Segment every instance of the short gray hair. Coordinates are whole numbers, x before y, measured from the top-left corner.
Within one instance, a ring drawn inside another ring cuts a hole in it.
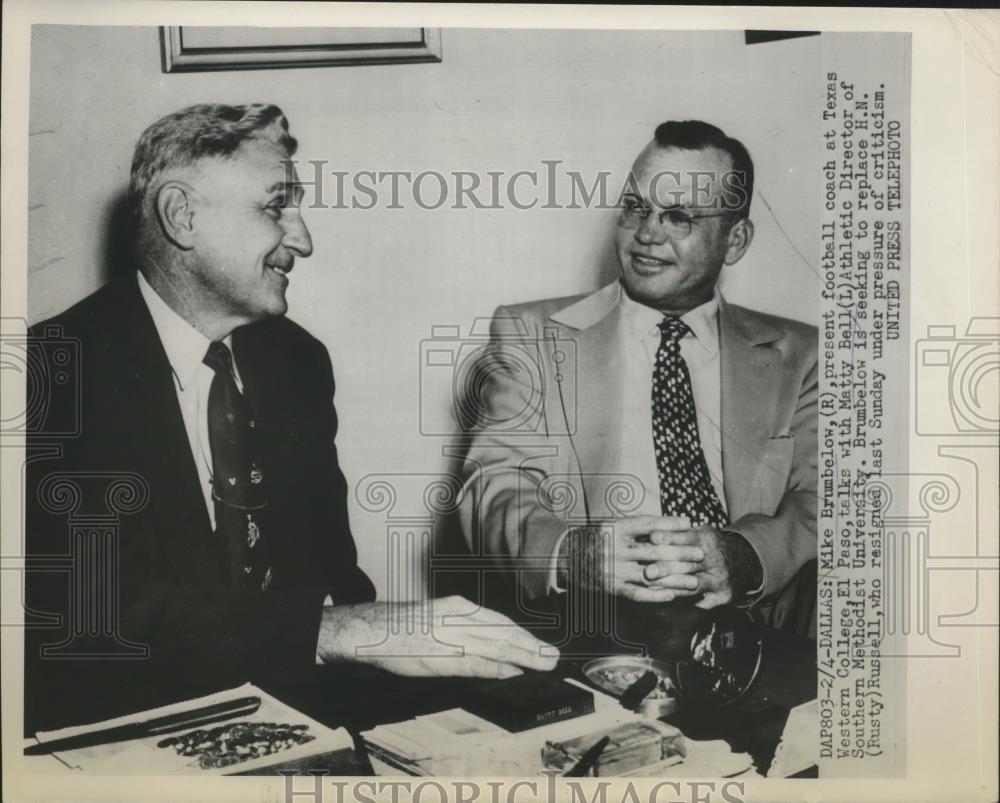
[[[129,205],[133,222],[137,229],[142,224],[148,193],[158,176],[169,170],[189,166],[204,158],[228,158],[246,141],[252,139],[266,139],[282,147],[290,158],[295,152],[298,143],[288,132],[288,121],[277,105],[256,103],[247,105],[198,104],[165,116],[147,128],[141,136],[136,146],[131,167],[129,191]]]

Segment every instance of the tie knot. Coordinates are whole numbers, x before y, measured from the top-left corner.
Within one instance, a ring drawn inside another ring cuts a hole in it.
[[[664,340],[669,340],[677,342],[690,332],[689,328],[680,318],[669,316],[665,316],[659,325]]]
[[[219,341],[212,341],[209,346],[206,354],[202,361],[216,373],[232,374],[232,356],[228,347],[223,343]]]

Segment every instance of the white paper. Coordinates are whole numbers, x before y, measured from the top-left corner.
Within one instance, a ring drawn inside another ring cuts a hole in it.
[[[167,774],[190,773],[202,775],[222,775],[249,771],[322,753],[353,748],[351,736],[342,728],[333,730],[290,707],[250,683],[237,688],[96,723],[36,734],[38,742],[50,741],[119,725],[123,725],[249,696],[261,698],[261,706],[252,714],[162,735],[54,753],[55,757],[70,768],[90,772],[125,774]],[[218,768],[202,769],[196,757],[183,757],[170,747],[158,747],[161,740],[200,729],[209,729],[236,721],[255,723],[269,722],[292,725],[305,725],[312,740],[265,756]]]

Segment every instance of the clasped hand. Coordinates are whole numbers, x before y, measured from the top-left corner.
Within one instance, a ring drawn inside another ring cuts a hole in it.
[[[640,516],[620,519],[571,531],[561,543],[559,558],[561,576],[570,581],[640,602],[668,602],[681,597],[702,595],[697,607],[710,608],[728,602],[733,598],[729,572],[723,551],[722,539],[727,537],[711,526],[692,527],[687,518]]]

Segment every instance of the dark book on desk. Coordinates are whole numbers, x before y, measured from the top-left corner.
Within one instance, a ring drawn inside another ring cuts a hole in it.
[[[517,732],[592,713],[595,709],[593,693],[547,674],[537,673],[524,675],[510,679],[486,682],[470,692],[463,705],[466,710],[500,726],[511,732]]]

